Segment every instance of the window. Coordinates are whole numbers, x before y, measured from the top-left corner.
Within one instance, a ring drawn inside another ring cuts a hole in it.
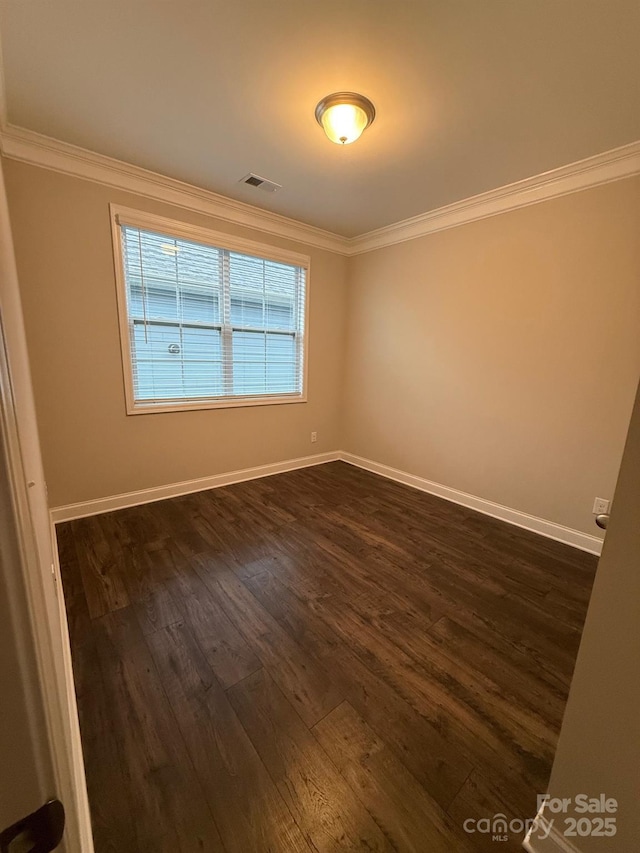
[[[111,206],[127,406],[128,413],[304,401],[306,352],[306,282],[309,264],[306,257],[148,215]]]

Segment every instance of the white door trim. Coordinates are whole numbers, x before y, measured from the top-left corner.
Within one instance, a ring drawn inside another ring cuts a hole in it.
[[[38,677],[47,725],[47,738],[56,780],[56,794],[62,801],[66,810],[65,850],[69,853],[94,853],[71,663],[69,640],[62,596],[58,592],[59,576],[56,572],[56,553],[47,505],[47,498],[38,436],[10,223],[2,170],[0,166],[0,413],[10,474],[12,496],[18,529],[21,568],[28,601],[31,629],[38,667]]]

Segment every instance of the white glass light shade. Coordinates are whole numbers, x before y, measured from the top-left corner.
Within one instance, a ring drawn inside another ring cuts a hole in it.
[[[372,103],[365,97],[354,93],[336,93],[325,98],[316,106],[316,117],[330,140],[338,144],[349,144],[357,140],[365,129],[375,119],[375,109]]]
[[[359,138],[369,121],[363,109],[357,106],[349,104],[338,104],[327,109],[322,116],[322,125],[328,138],[335,143],[344,144],[350,144]]]

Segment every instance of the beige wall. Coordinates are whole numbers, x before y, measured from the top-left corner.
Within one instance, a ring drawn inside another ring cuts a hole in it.
[[[8,160],[4,163],[45,468],[52,507],[338,449],[339,443],[339,407],[343,365],[346,258],[263,234],[85,181]],[[308,403],[129,416],[125,410],[108,205],[110,201],[298,251],[311,255],[310,293]],[[318,431],[318,443],[310,444],[310,431]]]
[[[640,368],[640,179],[631,178],[355,257],[350,264],[343,449],[448,486],[589,533],[596,533],[591,512],[594,496],[612,497]]]
[[[340,448],[445,485],[589,533],[595,533],[591,511],[594,496],[612,497],[640,364],[640,178],[614,183],[348,259],[43,169],[6,160],[6,177],[47,478],[53,507]],[[108,209],[110,201],[311,254],[309,402],[305,404],[129,416],[125,414]],[[318,444],[310,444],[310,430],[318,430]]]
[[[552,771],[549,792],[555,797],[574,799],[579,792],[598,797],[602,793],[618,801],[616,836],[611,838],[586,837],[573,840],[579,850],[607,853],[628,853],[638,849],[640,836],[640,680],[637,673],[640,656],[640,428],[640,388],[625,449],[605,544],[598,568]],[[561,834],[564,828],[563,815],[556,815],[556,828]]]

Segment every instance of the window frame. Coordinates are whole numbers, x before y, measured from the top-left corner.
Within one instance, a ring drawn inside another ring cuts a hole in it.
[[[126,413],[130,415],[227,408],[303,403],[307,403],[310,271],[310,260],[309,256],[217,231],[110,203],[110,213],[121,354]],[[305,272],[304,326],[301,332],[297,334],[298,346],[302,360],[302,388],[300,393],[175,399],[158,402],[134,400],[133,363],[127,297],[121,229],[123,225],[146,230],[165,235],[169,238],[182,238],[220,249],[231,251],[303,268]]]

